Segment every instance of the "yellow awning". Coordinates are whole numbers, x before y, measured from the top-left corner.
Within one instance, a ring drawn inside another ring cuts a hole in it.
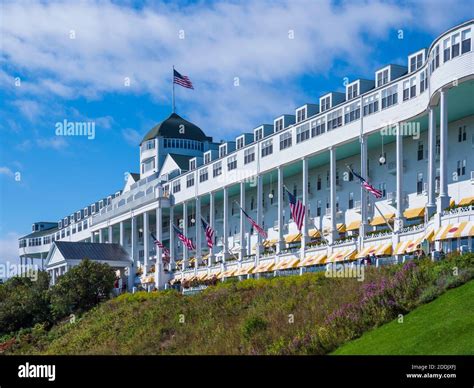
[[[472,197],[468,197],[462,198],[458,204],[458,205],[463,206],[467,205],[474,204],[474,196],[470,196]]]
[[[234,269],[230,269],[224,272],[222,276],[223,277],[225,278],[235,276],[236,271],[237,273],[237,268],[232,268]]]
[[[235,272],[234,276],[246,275],[250,273],[256,267],[253,265],[246,265],[248,266],[243,266],[238,270]]]
[[[355,258],[357,252],[356,252],[355,248],[350,248],[348,249],[340,250],[332,253],[324,262],[326,263],[342,261],[351,260]]]
[[[305,266],[310,266],[320,264],[327,258],[327,256],[326,252],[322,253],[307,256],[302,262],[298,263],[298,267]]]
[[[301,233],[297,233],[299,234],[290,234],[285,236],[285,242],[288,243],[292,243],[301,241]]]
[[[433,241],[434,233],[435,235],[434,230],[435,229],[431,229],[425,234],[424,239],[429,240],[427,241],[431,242]]]
[[[202,273],[198,275],[197,278],[199,280],[205,280],[207,277],[207,273]]]
[[[416,218],[423,217],[425,213],[425,208],[423,207],[419,207],[421,208],[412,208],[405,210],[403,214],[405,218],[410,219]]]
[[[422,236],[414,240],[408,240],[399,242],[396,247],[394,253],[396,255],[401,255],[407,253],[412,253],[419,249],[420,249],[420,245],[423,241],[424,240],[424,236]]]
[[[298,263],[299,263],[299,259],[295,257],[290,257],[283,260],[276,265],[274,269],[276,270],[280,270],[292,268],[296,268]]]
[[[355,220],[357,221],[353,221],[347,226],[346,230],[349,231],[358,230],[360,226],[361,222],[361,220]]]
[[[382,256],[389,255],[392,253],[392,242],[386,242],[386,243],[369,246],[366,247],[356,255],[356,258],[363,258],[367,256],[368,255]]]
[[[434,240],[443,240],[464,237],[471,235],[471,222],[466,221],[461,223],[453,224],[449,224],[442,227],[437,231]]]
[[[258,265],[253,272],[254,273],[260,273],[272,271],[273,268],[275,264],[273,263],[275,262],[269,262],[267,263],[263,263]]]
[[[263,241],[262,245],[267,248],[271,247],[276,245],[278,241],[278,239],[270,239],[272,240],[267,240]]]
[[[320,231],[317,229],[312,229],[308,231],[308,234],[310,238],[317,238],[321,237]]]
[[[393,221],[393,219],[395,216],[394,212],[390,214],[385,214],[384,217],[380,216],[374,217],[371,222],[370,225],[373,226],[377,226],[382,225],[386,223],[384,219],[385,218],[388,222]]]
[[[451,198],[450,203],[450,207],[455,206],[455,200]]]
[[[337,227],[337,231],[341,233],[344,233],[346,230],[346,225],[344,223],[340,223],[335,227]]]

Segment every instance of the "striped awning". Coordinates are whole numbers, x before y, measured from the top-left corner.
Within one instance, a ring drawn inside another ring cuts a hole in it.
[[[237,276],[246,275],[252,272],[252,270],[256,267],[253,265],[245,265],[247,266],[243,266],[235,272],[234,276]]]
[[[308,232],[309,237],[312,238],[317,238],[321,237],[320,231],[317,229],[310,229]]]
[[[237,273],[237,268],[233,268],[233,269],[226,270],[222,275],[223,278],[227,278],[230,277],[235,276],[236,271]]]
[[[198,274],[197,277],[198,280],[205,280],[207,277],[208,276],[207,273],[200,273],[202,274]]]
[[[468,197],[462,198],[458,204],[460,206],[464,206],[472,204],[474,204],[474,196],[472,196]]]
[[[437,231],[435,235],[434,240],[443,240],[456,238],[474,236],[474,222],[464,221],[459,223],[453,224],[449,224],[442,227]]]
[[[275,265],[273,261],[272,262],[262,263],[257,266],[253,272],[254,273],[258,273],[269,272],[273,270],[274,265]]]
[[[274,269],[277,270],[282,270],[291,268],[295,268],[297,267],[300,260],[299,259],[299,258],[294,257],[290,257],[283,260],[276,265]]]
[[[327,259],[327,255],[325,251],[324,253],[321,253],[312,255],[308,255],[304,260],[299,263],[298,264],[299,267],[305,266],[309,266],[321,264]]]
[[[337,231],[341,233],[347,232],[346,231],[346,225],[343,223],[338,223],[336,227],[337,227]]]
[[[364,247],[363,250],[358,253],[357,252],[356,258],[363,258],[367,256],[367,255],[371,255],[373,254],[376,256],[380,256],[391,255],[392,251],[392,242],[385,242],[385,243]]]
[[[401,255],[407,253],[412,253],[416,251],[418,249],[420,249],[420,245],[423,241],[425,238],[425,236],[422,236],[418,238],[413,240],[408,240],[399,242],[396,247],[394,251],[395,256],[396,255]]]
[[[327,263],[336,262],[350,260],[354,259],[357,253],[355,248],[347,248],[349,249],[345,249],[334,252],[323,262]]]
[[[288,243],[292,243],[301,241],[301,233],[297,233],[299,234],[290,234],[285,236],[285,242]]]
[[[361,220],[356,220],[354,221],[353,221],[347,226],[346,231],[351,231],[358,230],[360,226],[361,222]]]
[[[424,207],[420,207],[418,208],[414,208],[406,209],[403,214],[406,219],[411,219],[423,217],[425,213],[425,209]]]
[[[386,224],[384,217],[389,222],[393,221],[393,220],[395,216],[394,212],[389,214],[385,214],[383,217],[381,216],[374,217],[370,223],[371,226],[377,226],[381,225]]]
[[[276,245],[278,241],[278,239],[270,239],[272,240],[267,240],[263,241],[262,245],[266,248],[269,248]]]

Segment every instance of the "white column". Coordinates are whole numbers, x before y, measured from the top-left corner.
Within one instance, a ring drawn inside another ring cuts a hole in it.
[[[196,242],[196,268],[198,267],[198,263],[202,263],[202,232],[201,209],[201,200],[199,196],[197,196],[196,199],[196,209],[195,220]]]
[[[246,243],[245,239],[246,227],[245,217],[242,211],[240,211],[240,245],[239,260],[243,260],[244,256],[246,256]],[[243,209],[246,210],[245,182],[243,180],[240,184],[240,204]]]
[[[429,119],[428,142],[428,190],[427,209],[428,217],[430,217],[436,210],[435,188],[436,170],[435,156],[436,154],[436,116],[434,107],[429,107]]]
[[[211,227],[214,231],[214,235],[215,233],[216,235],[215,222],[215,196],[214,192],[210,192],[210,213],[209,222]],[[208,261],[208,265],[211,266],[213,265],[215,261],[214,250],[214,246],[210,249],[210,253]],[[216,237],[215,235],[213,236]]]
[[[187,224],[188,218],[187,204],[185,201],[183,204],[183,228],[182,230],[185,236],[188,237],[188,228]],[[183,267],[185,270],[188,266],[188,257],[189,259],[188,250],[184,243],[182,245],[183,263]]]
[[[90,238],[92,244],[94,241],[94,236],[95,234],[92,230],[91,233],[91,237]]]
[[[125,242],[124,235],[124,223],[122,220],[119,224],[119,243],[123,248],[124,246],[124,240]]]
[[[169,248],[170,252],[170,264],[172,269],[176,269],[176,265],[175,246],[175,232],[173,227],[174,217],[174,207],[170,205],[170,217],[169,228],[170,244]]]
[[[143,270],[144,275],[147,275],[148,268],[149,250],[149,216],[147,212],[143,212],[143,235],[144,257],[144,272]]]
[[[337,237],[336,209],[336,150],[334,146],[329,147],[330,155],[330,210],[331,224],[330,243],[333,243]]]
[[[103,229],[99,229],[98,233],[99,235],[99,243],[103,243]]]
[[[360,191],[361,211],[361,222],[359,230],[359,234],[363,240],[365,234],[368,230],[368,221],[367,223],[368,215],[367,209],[368,207],[368,200],[367,193],[361,185]],[[359,140],[360,142],[360,147],[361,157],[360,161],[361,175],[362,177],[367,178],[368,174],[367,161],[367,138],[365,135],[361,135]]]
[[[224,186],[223,191],[223,262],[225,262],[229,255],[228,239],[229,231],[229,211],[228,206],[229,208],[228,199],[228,188]]]
[[[137,254],[138,250],[137,243],[137,221],[136,216],[132,215],[131,220],[131,257],[132,263],[130,267],[128,282],[128,288],[131,292],[134,285],[134,283],[136,268]]]
[[[448,162],[447,155],[448,157],[448,123],[447,100],[446,90],[441,90],[440,93],[440,192],[438,206],[438,212],[441,214],[442,211],[448,207],[449,207],[450,199],[448,192],[447,164]]]
[[[305,254],[306,244],[308,241],[308,200],[308,158],[304,157],[302,160],[302,183],[303,187],[302,194],[302,201],[305,208],[305,215],[302,229],[301,234],[302,232],[301,245],[301,258],[304,258]]]
[[[263,195],[262,176],[258,175],[257,178],[257,219],[256,221],[258,225],[262,226],[263,222],[263,203],[262,205]],[[256,265],[258,265],[260,257],[262,244],[262,239],[261,235],[257,232],[257,241],[255,253],[256,255]],[[251,240],[249,237],[249,245]]]
[[[111,243],[113,242],[112,235],[113,237],[113,227],[110,225],[108,228],[108,241],[106,242]]]
[[[396,145],[396,197],[397,205],[396,210],[395,231],[400,231],[403,227],[403,212],[404,208],[403,189],[403,177],[404,173],[403,168],[403,135],[400,127],[400,123],[397,124]]]
[[[155,288],[160,289],[164,286],[163,271],[162,249],[156,246],[156,253],[155,276]],[[158,241],[162,242],[162,209],[159,205],[156,210],[156,237]]]
[[[278,194],[278,234],[277,253],[281,252],[285,248],[285,243],[283,235],[284,228],[283,213],[284,209],[283,196],[283,184],[284,186],[283,177],[283,167],[279,166],[277,169],[278,183],[278,190],[277,188]]]

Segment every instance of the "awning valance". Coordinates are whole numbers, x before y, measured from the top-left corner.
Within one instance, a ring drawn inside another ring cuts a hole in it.
[[[272,271],[275,264],[273,263],[275,262],[268,262],[266,263],[262,263],[257,266],[253,272],[254,273],[259,273],[268,272]]]
[[[462,198],[458,204],[458,205],[462,206],[471,205],[469,204],[474,204],[474,196],[472,196],[468,197]]]
[[[412,253],[419,249],[420,249],[420,245],[423,241],[425,239],[424,236],[422,236],[418,238],[413,240],[408,240],[399,242],[396,247],[394,253],[396,255],[401,255],[407,253]]]
[[[450,224],[443,226],[437,231],[435,235],[434,240],[443,240],[456,238],[473,236],[474,232],[473,225],[474,227],[474,222],[466,221],[454,224]]]
[[[299,263],[298,262],[298,266],[309,266],[321,264],[326,260],[327,256],[326,252],[322,253],[307,256],[304,260]]]
[[[385,242],[385,243],[364,247],[363,250],[358,253],[357,252],[356,258],[363,258],[367,256],[368,255],[382,256],[389,255],[392,253],[392,242]]]
[[[351,231],[358,230],[360,226],[361,222],[361,220],[357,220],[353,221],[348,225],[346,229],[347,231]]]
[[[419,207],[421,208],[412,208],[405,210],[403,214],[405,218],[410,219],[418,218],[423,217],[425,213],[425,208],[423,207]]]
[[[382,217],[383,216],[378,216],[373,218],[370,224],[372,226],[377,226],[381,225],[386,224],[386,220],[389,222],[393,222],[395,215],[394,213],[389,213],[391,214],[386,214]],[[385,220],[384,218],[385,216]]]
[[[274,269],[277,270],[282,270],[291,268],[295,268],[297,267],[299,262],[299,258],[294,257],[290,257],[283,260],[276,265]]]
[[[310,229],[308,232],[309,237],[312,238],[317,238],[321,237],[320,231],[317,229]]]
[[[301,233],[297,233],[299,234],[290,234],[285,236],[285,242],[288,243],[292,243],[301,241]]]
[[[334,252],[329,256],[325,262],[327,263],[351,260],[355,258],[357,252],[356,252],[355,248],[347,248],[349,249],[345,249]]]
[[[243,266],[235,272],[234,276],[237,276],[246,275],[252,272],[252,270],[256,267],[253,265],[245,265],[247,266]]]

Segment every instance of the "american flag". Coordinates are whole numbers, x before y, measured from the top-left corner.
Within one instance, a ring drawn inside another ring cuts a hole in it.
[[[355,172],[350,168],[349,169],[353,175],[357,177],[360,181],[360,183],[364,189],[374,195],[377,199],[382,198],[383,193],[382,192],[371,185],[360,175]]]
[[[252,227],[256,229],[260,236],[262,236],[263,239],[267,239],[267,234],[265,230],[251,217],[245,212],[243,208],[239,206],[241,210],[248,220],[252,226]]]
[[[214,231],[208,223],[203,219],[201,219],[203,228],[204,228],[207,242],[208,247],[211,248],[213,247],[213,243]]]
[[[195,245],[192,241],[192,240],[188,238],[181,232],[179,228],[174,225],[173,226],[178,238],[188,249],[189,250],[194,250],[196,249]]]
[[[194,89],[193,85],[190,79],[186,76],[181,75],[179,72],[173,69],[174,75],[173,83],[177,84],[186,88],[193,89]]]
[[[305,214],[305,207],[301,201],[297,199],[295,195],[294,195],[289,191],[285,188],[287,192],[289,198],[291,214],[294,221],[297,225],[299,231],[301,231],[303,225]]]
[[[168,261],[169,263],[170,252],[168,248],[166,248],[162,242],[156,239],[156,238],[152,233],[151,235],[157,248],[158,250],[158,248],[162,249],[163,253],[165,256],[166,261]]]

